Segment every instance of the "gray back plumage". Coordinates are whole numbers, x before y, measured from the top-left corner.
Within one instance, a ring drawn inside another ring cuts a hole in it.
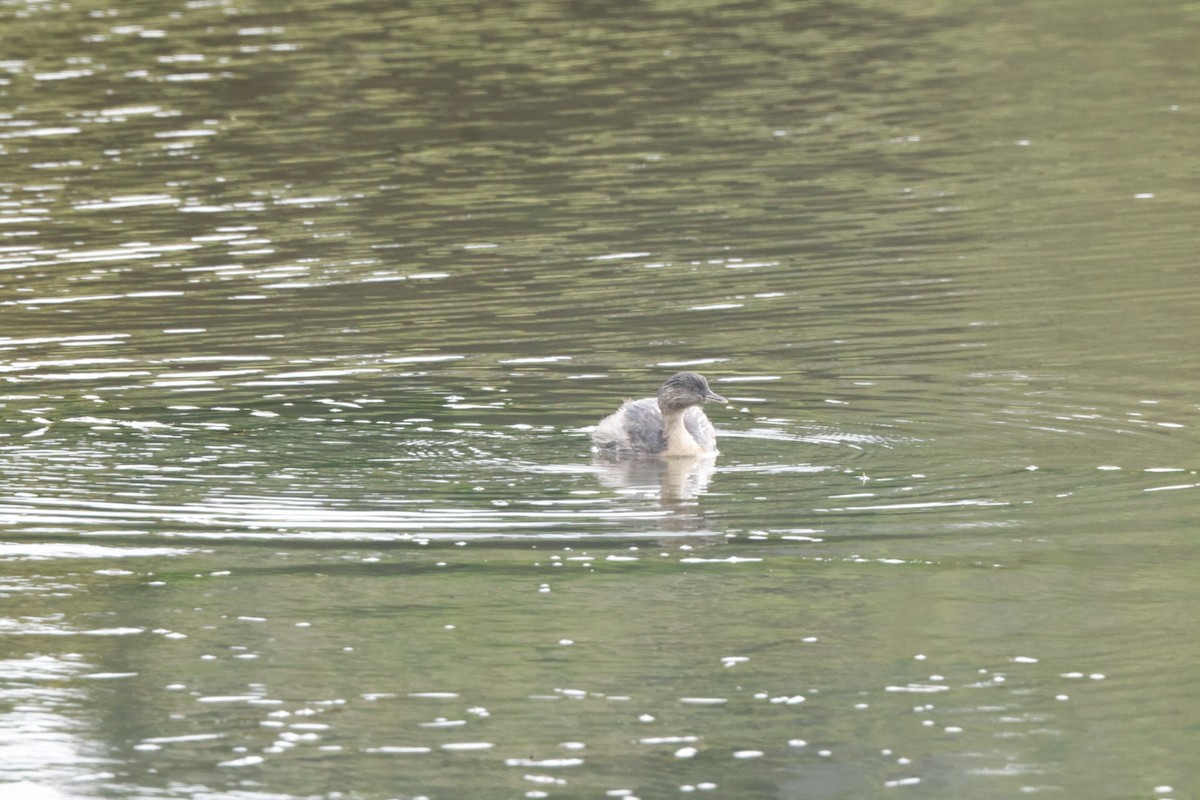
[[[627,400],[616,413],[603,419],[592,434],[593,441],[600,449],[656,454],[664,451],[667,444],[663,429],[662,415],[655,398],[644,398],[639,400]]]

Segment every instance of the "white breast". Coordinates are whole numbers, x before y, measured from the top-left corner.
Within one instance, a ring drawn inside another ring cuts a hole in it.
[[[667,439],[667,446],[662,455],[670,457],[692,457],[706,454],[713,451],[707,449],[699,442],[693,436],[685,425],[683,413],[675,413],[667,416],[664,420],[664,429]]]

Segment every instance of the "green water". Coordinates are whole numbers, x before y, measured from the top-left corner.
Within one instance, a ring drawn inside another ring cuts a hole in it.
[[[1189,798],[1199,791],[1196,647],[1200,282],[1195,273],[1198,12],[1186,4],[601,3],[194,3],[0,3],[0,525],[0,793],[7,799],[755,798]],[[714,463],[596,462],[586,428],[683,367],[703,372],[732,404],[710,409],[722,450]]]

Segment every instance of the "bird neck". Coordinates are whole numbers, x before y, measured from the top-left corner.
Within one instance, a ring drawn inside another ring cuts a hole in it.
[[[672,456],[692,456],[701,454],[703,450],[692,435],[687,429],[684,422],[684,415],[687,409],[661,409],[663,418],[663,430],[666,441],[666,448],[663,455]]]

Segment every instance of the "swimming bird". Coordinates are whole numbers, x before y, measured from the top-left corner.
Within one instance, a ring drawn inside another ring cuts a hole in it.
[[[667,379],[659,389],[656,397],[625,401],[619,410],[603,419],[590,435],[599,452],[616,455],[649,455],[670,457],[697,456],[716,453],[716,432],[700,406],[709,401],[728,403],[726,399],[712,391],[704,377],[692,372],[680,372]]]

